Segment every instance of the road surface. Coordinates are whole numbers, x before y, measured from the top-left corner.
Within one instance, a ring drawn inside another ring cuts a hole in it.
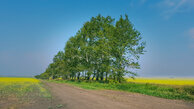
[[[194,104],[192,103],[187,102],[179,100],[172,100],[166,99],[150,96],[134,93],[124,92],[120,91],[104,90],[87,90],[76,87],[69,85],[60,83],[56,83],[46,82],[45,84],[48,86],[53,96],[52,101],[54,104],[58,103],[58,108],[65,109],[194,109]]]

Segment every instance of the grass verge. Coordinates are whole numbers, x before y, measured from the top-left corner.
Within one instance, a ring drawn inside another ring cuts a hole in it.
[[[61,80],[49,80],[49,82],[63,83],[67,83],[81,88],[88,89],[96,90],[100,89],[117,90],[131,92],[139,93],[147,95],[153,96],[170,99],[175,99],[191,101],[193,102],[194,100],[194,86],[178,86],[166,85],[162,85],[138,83],[131,83],[133,82],[125,83],[102,83],[98,82],[84,81],[79,81]]]

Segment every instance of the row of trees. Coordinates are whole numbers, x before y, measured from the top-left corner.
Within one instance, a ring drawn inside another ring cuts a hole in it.
[[[77,80],[81,79],[92,80],[100,80],[104,81],[112,80],[120,82],[122,81],[124,76],[134,77],[137,74],[131,71],[134,69],[139,69],[140,67],[138,63],[139,56],[144,53],[145,43],[141,41],[142,37],[141,37],[139,32],[134,28],[132,23],[129,20],[126,14],[124,19],[121,15],[119,20],[115,22],[115,20],[109,16],[105,17],[99,15],[95,17],[92,17],[90,21],[86,22],[81,29],[77,32],[75,36],[71,37],[66,43],[64,51],[59,51],[57,55],[53,59],[53,63],[50,64],[44,73],[36,76],[38,78],[46,79],[51,78],[56,79],[54,78],[72,79]]]

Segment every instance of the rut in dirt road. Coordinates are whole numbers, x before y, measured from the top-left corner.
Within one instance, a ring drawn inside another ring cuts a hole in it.
[[[53,96],[53,103],[55,100],[61,103],[58,104],[62,104],[64,109],[194,109],[194,104],[178,100],[171,100],[165,99],[149,96],[144,95],[125,92],[106,90],[87,90],[79,88],[65,84],[53,83],[45,83],[50,89]]]

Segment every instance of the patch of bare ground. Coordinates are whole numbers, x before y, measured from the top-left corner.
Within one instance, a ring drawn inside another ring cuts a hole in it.
[[[36,109],[37,106],[38,108],[39,109],[48,109],[48,105],[50,105],[49,99],[40,98],[27,100],[23,99],[20,99],[11,97],[6,99],[1,99],[0,102],[0,109]]]
[[[1,95],[0,98],[0,109],[48,109],[50,105],[51,108],[52,106],[51,100],[53,99],[49,98],[41,97],[39,91],[35,91],[33,92],[32,92],[22,96],[6,95]]]

